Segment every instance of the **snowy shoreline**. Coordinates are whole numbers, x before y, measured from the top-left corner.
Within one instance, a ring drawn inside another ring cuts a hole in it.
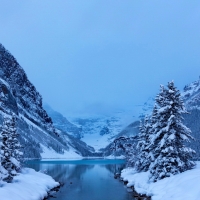
[[[151,200],[181,200],[186,199],[199,200],[200,198],[200,161],[198,161],[196,166],[194,169],[186,171],[177,175],[157,181],[158,182],[149,182],[149,172],[145,172],[137,173],[133,168],[129,168],[122,170],[121,177],[124,182],[128,182],[126,187],[134,187],[134,189],[137,193],[146,195],[147,196],[151,196]]]
[[[35,170],[28,168],[23,168],[21,173],[14,177],[12,183],[1,182],[0,192],[0,196],[2,200],[9,200],[14,198],[16,200],[39,200],[43,199],[48,196],[48,192],[52,189],[60,185],[59,184],[59,183],[54,180],[51,176],[44,174],[40,172],[36,172]]]

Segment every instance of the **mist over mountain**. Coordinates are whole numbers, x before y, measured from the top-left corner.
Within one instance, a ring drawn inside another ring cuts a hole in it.
[[[94,114],[77,117],[71,117],[72,124],[80,131],[79,133],[81,136],[81,140],[93,147],[97,152],[99,151],[106,155],[113,154],[110,150],[110,144],[114,139],[122,136],[127,137],[134,136],[139,133],[139,128],[140,120],[144,118],[145,115],[150,115],[152,111],[154,104],[154,97],[149,97],[145,103],[139,105],[133,106],[134,113],[130,114],[130,110],[127,112],[112,112],[108,115],[103,115]],[[184,115],[184,123],[192,130],[192,134],[196,140],[192,141],[189,145],[197,151],[196,157],[200,157],[200,149],[199,151],[200,143],[200,127],[199,123],[200,119],[200,80],[191,83],[185,86],[182,93],[182,97],[184,101],[186,107],[189,112],[189,114]],[[60,118],[60,125],[62,129],[62,125],[68,127],[69,121],[64,117],[67,122],[65,125]],[[53,116],[49,113],[52,118],[53,120]],[[59,115],[63,117],[60,113]],[[70,128],[70,124],[68,128]]]
[[[132,110],[128,109],[116,111],[114,107],[107,109],[102,105],[93,105],[88,107],[88,112],[84,115],[76,116],[71,116],[69,120],[60,113],[54,110],[46,104],[43,106],[42,97],[34,86],[29,80],[25,72],[14,57],[0,43],[0,124],[2,124],[4,116],[14,113],[17,117],[17,130],[20,135],[19,139],[23,147],[24,155],[28,158],[42,158],[53,157],[60,158],[101,155],[107,153],[111,153],[108,148],[114,139],[121,136],[127,137],[137,135],[139,131],[139,121],[147,114],[151,114],[154,103],[154,98],[150,97],[144,104],[133,106]],[[196,157],[200,158],[200,85],[200,79],[185,86],[182,93],[183,99],[189,114],[184,115],[184,123],[190,128],[195,139],[189,144],[197,152]],[[98,113],[101,109],[101,114]]]
[[[109,115],[90,115],[84,116],[82,115],[75,118],[70,118],[70,121],[60,113],[56,111],[55,111],[49,106],[45,104],[44,108],[45,108],[47,112],[52,119],[55,127],[58,129],[63,131],[63,132],[68,134],[75,138],[79,139],[95,149],[96,152],[99,152],[100,149],[103,148],[113,141],[116,135],[125,127],[129,124],[129,120],[128,122],[127,119],[126,113],[122,113],[116,112]]]

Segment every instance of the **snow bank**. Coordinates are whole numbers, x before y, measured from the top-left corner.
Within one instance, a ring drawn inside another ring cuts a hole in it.
[[[110,159],[125,159],[125,156],[124,155],[118,156],[110,155],[103,158]]]
[[[5,200],[12,200],[10,199],[19,200],[40,200],[47,196],[47,191],[59,185],[59,183],[54,181],[53,178],[45,174],[41,173],[29,168],[23,168],[22,173],[15,177],[12,183],[5,183],[4,181],[0,188],[0,199]]]
[[[189,200],[187,199],[195,200],[199,200],[200,198],[200,162],[197,162],[197,166],[193,169],[171,177],[160,180],[159,181],[154,183],[148,181],[149,172],[136,173],[136,171],[132,168],[128,168],[123,170],[121,176],[122,177],[124,181],[128,181],[127,187],[133,186],[138,193],[145,194],[149,196],[152,196],[152,200]]]
[[[81,159],[82,157],[82,156],[76,153],[74,149],[70,148],[69,151],[64,151],[64,154],[60,154],[56,152],[52,149],[48,148],[41,144],[39,145],[42,147],[43,151],[41,154],[42,159]]]

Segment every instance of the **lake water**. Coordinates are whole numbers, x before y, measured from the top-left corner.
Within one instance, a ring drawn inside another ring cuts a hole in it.
[[[49,197],[49,200],[133,200],[134,198],[132,193],[128,193],[126,186],[124,186],[122,182],[117,179],[114,179],[114,173],[121,171],[124,166],[124,160],[110,160],[100,159],[92,160],[88,159],[86,160],[58,161],[29,161],[25,166],[33,168],[37,171],[41,170],[52,176],[55,180],[64,183],[64,186],[60,188],[59,192],[54,195],[56,198]]]

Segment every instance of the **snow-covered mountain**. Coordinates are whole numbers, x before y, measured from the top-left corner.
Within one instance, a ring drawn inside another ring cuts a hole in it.
[[[52,120],[44,109],[42,103],[42,97],[31,82],[29,81],[25,72],[14,57],[0,44],[0,125],[3,121],[3,116],[12,114],[11,112],[15,113],[18,119],[17,130],[20,136],[20,141],[23,147],[25,157],[32,158],[56,158],[79,157],[83,155],[91,155],[90,149],[86,144],[82,142],[77,140],[69,135],[60,130],[56,129],[53,124]]]
[[[151,114],[154,103],[154,98],[149,98],[144,104],[133,106],[133,112],[125,112],[127,111],[113,113],[112,115],[79,117],[74,118],[70,121],[66,119],[63,115],[55,111],[48,106],[43,107],[42,97],[31,82],[29,81],[25,72],[12,55],[0,44],[0,124],[2,124],[4,115],[10,115],[11,112],[15,113],[18,119],[18,132],[20,135],[20,141],[24,148],[24,156],[31,158],[61,158],[100,155],[101,154],[94,154],[107,146],[117,137],[134,135],[138,133],[139,120],[147,114]],[[182,95],[187,108],[190,112],[190,115],[184,115],[185,123],[192,131],[192,133],[196,140],[190,144],[198,152],[196,157],[200,157],[200,136],[199,132],[200,128],[200,80],[199,80],[185,86]]]
[[[60,113],[52,109],[49,105],[45,104],[44,107],[48,114],[52,119],[55,127],[60,130],[78,139],[80,139],[88,145],[88,147],[90,146],[94,148],[97,153],[99,149],[106,147],[121,131],[131,120],[127,121],[125,114],[121,112],[115,113],[111,116],[98,115],[92,116],[86,116],[79,118],[71,118],[72,122],[71,122],[65,117]]]
[[[194,140],[188,145],[191,146],[196,152],[196,159],[200,159],[200,77],[199,80],[193,82],[185,86],[183,90],[182,95],[186,108],[189,112],[189,114],[184,115],[184,121],[186,125],[186,126],[190,128],[192,132],[192,136],[193,136],[195,140]]]
[[[186,85],[181,92],[181,95],[187,110],[200,109],[200,76],[198,80]],[[155,97],[149,97],[145,103],[140,105],[134,106],[134,116],[138,119],[142,118],[146,115],[151,113],[152,112],[155,101]]]
[[[138,128],[140,119],[148,114],[150,115],[152,111],[154,103],[154,98],[150,97],[144,104],[133,106],[133,111],[131,117],[130,113],[122,112],[115,113],[110,116],[91,116],[76,118],[72,118],[70,123],[64,116],[57,112],[48,111],[48,107],[46,110],[53,120],[56,127],[69,133],[76,136],[76,135],[80,136],[81,140],[88,144],[88,145],[93,147],[97,153],[99,150],[109,152],[108,148],[105,149],[105,147],[109,147],[109,144],[116,138],[122,136],[130,136],[137,135],[139,131]],[[185,120],[185,124],[191,129],[195,138],[199,138],[198,130],[200,130],[200,127],[197,125],[200,119],[200,112],[198,108],[200,100],[200,88],[199,81],[196,81],[184,87],[184,91],[182,93],[183,98],[187,108],[190,110],[190,115],[184,116]],[[192,142],[191,145],[195,145],[197,149],[197,142]],[[129,116],[128,121],[127,116]]]
[[[116,112],[118,113],[115,113],[111,116],[102,116],[104,115],[98,116],[93,116],[87,117],[75,118],[73,119],[73,123],[80,127],[81,131],[82,138],[80,139],[83,141],[94,148],[97,152],[101,149],[106,147],[109,143],[113,141],[118,133],[132,121],[129,117],[127,120],[127,116],[126,113],[120,112]]]
[[[73,117],[69,120],[60,113],[54,110],[48,105],[43,105],[48,114],[52,119],[55,126],[57,128],[77,138],[79,138],[88,145],[94,148],[97,153],[102,150],[114,140],[115,138],[123,135],[126,136],[134,135],[138,133],[138,121],[146,115],[151,113],[154,103],[153,98],[148,98],[144,104],[133,106],[132,110],[116,112],[109,115],[93,115],[77,117],[73,118]]]
[[[183,90],[182,95],[184,102],[188,110],[196,109],[200,109],[200,77],[199,80],[193,82],[185,86]]]
[[[80,127],[78,127],[74,124],[70,122],[69,121],[69,120],[60,113],[51,108],[46,102],[43,107],[51,118],[53,122],[55,127],[60,130],[76,138],[79,138],[79,140],[82,136],[82,131]]]

